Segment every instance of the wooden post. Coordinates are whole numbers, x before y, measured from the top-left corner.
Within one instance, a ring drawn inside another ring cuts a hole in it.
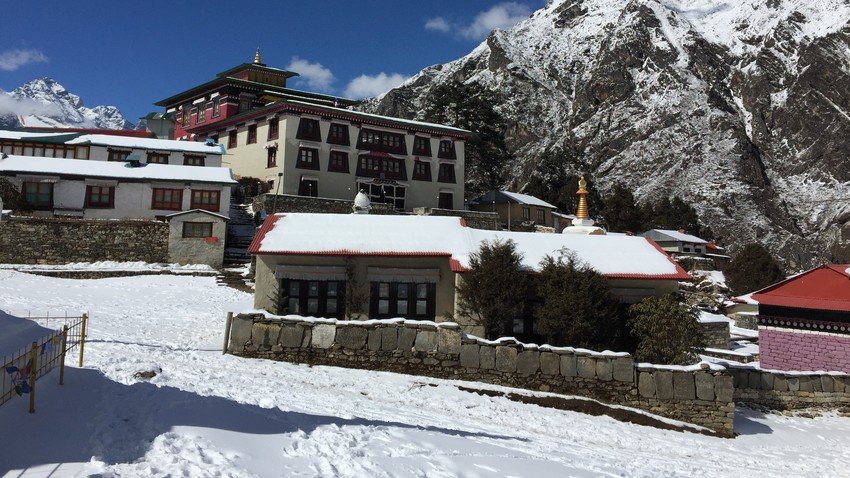
[[[226,320],[224,339],[224,341],[222,350],[222,354],[226,354],[228,346],[229,340],[232,324],[233,314],[232,312],[228,312]]]
[[[30,383],[29,400],[29,413],[35,413],[35,385],[37,372],[38,368],[37,357],[38,346],[37,342],[32,342],[30,354],[30,362],[31,366],[29,379]]]
[[[59,382],[60,385],[64,385],[64,380],[65,360],[67,349],[67,345],[68,325],[66,324],[63,326],[62,337],[61,354],[60,359]]]
[[[81,330],[80,335],[79,353],[79,357],[78,366],[83,368],[84,353],[84,349],[86,334],[88,316],[85,312],[82,316]]]

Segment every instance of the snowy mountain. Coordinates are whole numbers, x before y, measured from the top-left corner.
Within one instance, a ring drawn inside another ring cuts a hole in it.
[[[42,126],[53,127],[69,127],[115,129],[132,129],[133,125],[123,117],[120,111],[115,106],[97,106],[93,108],[85,107],[80,97],[67,91],[63,86],[51,78],[39,78],[31,81],[8,93],[0,91],[0,127]]]
[[[619,180],[632,188],[641,201],[677,193],[694,206],[719,239],[733,247],[755,240],[766,244],[792,267],[802,267],[828,258],[829,247],[840,237],[842,226],[850,239],[850,64],[850,0],[554,0],[508,31],[496,30],[467,56],[446,64],[426,68],[403,85],[366,103],[365,110],[413,118],[434,87],[452,79],[481,83],[499,97],[498,108],[509,122],[508,143],[517,156],[513,187],[522,188],[522,179],[534,169],[541,151],[568,143],[584,152],[597,185],[603,191]]]

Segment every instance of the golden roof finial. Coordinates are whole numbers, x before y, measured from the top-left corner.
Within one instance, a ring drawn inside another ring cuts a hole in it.
[[[577,193],[579,197],[579,201],[576,214],[576,219],[589,219],[589,215],[586,197],[588,193],[587,188],[586,190],[587,182],[583,175],[578,182],[579,189],[578,189]]]
[[[260,48],[258,46],[253,61],[254,64],[260,65],[262,64],[260,52]]]

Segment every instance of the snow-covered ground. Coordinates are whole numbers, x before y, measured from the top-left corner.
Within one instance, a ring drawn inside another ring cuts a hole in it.
[[[251,307],[250,295],[216,285],[213,277],[147,276],[94,280],[65,280],[0,269],[0,310],[19,318],[28,312],[91,313],[85,369],[68,368],[64,388],[51,375],[39,382],[35,415],[26,414],[25,401],[17,398],[0,407],[0,476],[67,476],[97,474],[104,476],[426,476],[430,477],[549,476],[846,476],[850,455],[850,420],[831,415],[813,419],[740,411],[736,420],[737,439],[722,439],[616,422],[612,419],[550,409],[460,391],[457,382],[385,373],[244,359],[220,354],[225,311]],[[136,371],[157,371],[150,381],[134,378]],[[13,320],[0,315],[0,335],[5,324]]]

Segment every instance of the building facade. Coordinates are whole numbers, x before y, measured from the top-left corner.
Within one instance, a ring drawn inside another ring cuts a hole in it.
[[[666,251],[674,253],[695,254],[706,254],[708,242],[698,237],[686,233],[682,230],[678,231],[672,230],[652,229],[640,235],[653,240]]]
[[[504,229],[515,230],[519,228],[536,226],[555,227],[557,220],[553,215],[557,207],[538,198],[530,195],[505,191],[490,191],[471,201],[468,208],[474,211],[493,212],[497,213]]]
[[[375,202],[390,204],[398,210],[409,211],[417,207],[459,209],[463,207],[464,184],[464,147],[469,131],[440,125],[364,113],[348,108],[356,102],[342,98],[290,89],[285,81],[298,73],[267,67],[256,57],[254,63],[240,65],[217,75],[216,79],[156,103],[177,118],[175,138],[213,139],[228,149],[223,165],[231,168],[237,178],[254,178],[264,183],[269,191],[274,193],[350,200],[362,190]]]

